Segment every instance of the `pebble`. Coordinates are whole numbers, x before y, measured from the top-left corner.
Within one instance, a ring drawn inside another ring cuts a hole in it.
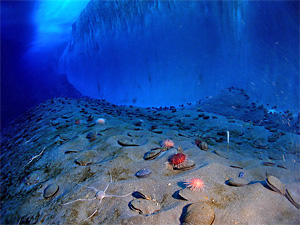
[[[148,169],[144,169],[139,171],[135,174],[138,178],[143,178],[147,177],[151,175],[152,171]]]
[[[182,225],[211,225],[213,222],[215,217],[215,213],[214,209],[210,204],[202,202],[198,202],[190,205],[188,207],[187,211],[183,217],[183,221]]]
[[[49,198],[53,196],[58,192],[59,188],[59,186],[55,183],[51,183],[53,184],[48,185],[44,191],[43,196],[45,198]]]

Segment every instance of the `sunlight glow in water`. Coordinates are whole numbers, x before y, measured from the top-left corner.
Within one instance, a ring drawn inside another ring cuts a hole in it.
[[[72,25],[76,20],[89,1],[90,0],[43,0],[36,3],[35,9],[33,15],[33,21],[36,26],[36,36],[32,44],[33,46],[31,50],[35,51],[45,47],[50,47],[54,45],[59,44],[63,42],[67,42],[69,40],[72,28]]]

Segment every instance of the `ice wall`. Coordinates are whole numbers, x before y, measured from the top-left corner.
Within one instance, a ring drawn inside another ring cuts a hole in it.
[[[142,106],[155,106],[174,105],[198,100],[206,96],[215,95],[218,91],[231,86],[244,89],[250,96],[283,109],[288,108],[299,112],[299,6],[297,2],[223,1],[137,1],[91,1],[82,13],[78,21],[73,24],[72,38],[61,60],[61,65],[69,80],[82,94],[97,98],[103,98],[118,104],[132,104]]]

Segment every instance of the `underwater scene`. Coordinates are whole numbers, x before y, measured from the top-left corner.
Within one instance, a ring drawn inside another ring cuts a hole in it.
[[[299,1],[205,0],[201,1],[161,0],[60,0],[19,1],[1,1],[1,174],[0,187],[1,193],[0,224],[62,224],[207,225],[265,225],[300,225],[300,140]]]

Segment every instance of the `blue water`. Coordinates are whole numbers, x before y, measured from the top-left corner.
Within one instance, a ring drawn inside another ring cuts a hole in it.
[[[208,96],[214,96],[222,90],[231,86],[244,89],[249,96],[270,108],[275,106],[278,111],[290,110],[296,115],[299,110],[299,3],[292,1],[253,2],[249,1],[228,2],[220,1],[183,1],[112,2],[64,1],[20,1],[22,2],[1,2],[2,59],[1,66],[2,122],[4,126],[29,108],[49,98],[59,96],[75,97],[81,94],[96,98],[103,98],[115,104],[131,104],[139,106],[155,106],[176,105],[188,102],[193,102]]]

